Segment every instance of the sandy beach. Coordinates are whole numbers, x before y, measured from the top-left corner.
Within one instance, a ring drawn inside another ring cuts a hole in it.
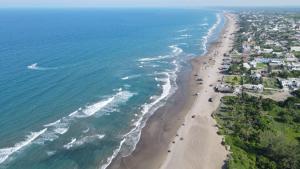
[[[225,149],[225,147],[221,145],[222,137],[217,134],[217,129],[215,120],[210,116],[217,108],[220,102],[221,94],[214,92],[214,86],[222,77],[218,69],[221,65],[224,53],[229,52],[232,48],[233,38],[233,34],[236,30],[236,22],[234,14],[225,13],[226,23],[220,36],[218,41],[211,45],[208,52],[205,56],[198,57],[192,60],[192,70],[184,72],[178,78],[179,89],[172,98],[168,100],[167,104],[161,108],[148,120],[147,125],[143,128],[140,140],[134,152],[129,156],[115,159],[109,168],[118,169],[116,168],[133,169],[218,169],[222,167],[228,153]],[[201,84],[199,84],[198,78],[202,79]],[[209,98],[212,98],[212,102],[208,102]],[[196,97],[194,93],[198,93]]]
[[[205,59],[197,58],[192,65],[197,68],[199,77],[203,79],[203,84],[198,91],[199,94],[185,119],[184,125],[178,131],[179,136],[174,138],[174,144],[170,144],[169,148],[171,152],[168,155],[166,160],[160,168],[163,169],[220,169],[224,165],[224,161],[228,153],[225,149],[225,147],[221,145],[222,137],[217,134],[217,129],[215,120],[210,116],[217,108],[220,103],[221,94],[214,92],[213,86],[222,78],[222,74],[218,73],[218,69],[221,65],[224,53],[228,53],[232,48],[232,34],[235,30],[235,25],[234,16],[229,14],[225,14],[227,21],[224,32],[220,38],[220,40],[208,54]],[[207,101],[212,97],[212,102]],[[192,116],[196,116],[193,119]]]

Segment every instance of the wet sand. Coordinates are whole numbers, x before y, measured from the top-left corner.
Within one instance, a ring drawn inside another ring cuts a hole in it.
[[[177,81],[179,89],[168,101],[165,106],[159,109],[150,117],[142,131],[141,137],[134,152],[129,156],[121,158],[116,158],[109,167],[111,169],[199,169],[221,168],[226,160],[227,151],[221,144],[222,137],[216,134],[217,130],[215,120],[210,116],[219,104],[221,94],[215,93],[212,86],[222,77],[218,70],[221,65],[224,53],[229,52],[232,47],[232,34],[236,29],[234,15],[226,13],[226,23],[218,41],[211,45],[208,52],[205,56],[198,57],[192,60],[192,70],[186,70],[180,74]],[[201,86],[196,79],[199,78],[203,79]],[[213,102],[208,102],[208,98],[212,98]],[[195,93],[200,93],[196,96],[194,96]]]

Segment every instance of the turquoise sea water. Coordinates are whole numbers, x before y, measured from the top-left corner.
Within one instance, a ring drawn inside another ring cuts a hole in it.
[[[166,100],[176,89],[176,75],[182,68],[181,64],[192,58],[205,52],[208,42],[215,38],[220,30],[224,21],[222,14],[212,10],[191,9],[21,9],[0,9],[0,16],[0,146],[0,168],[15,169],[84,169],[105,168],[117,154],[128,155],[134,148],[139,138],[140,130],[143,126],[145,121],[158,107],[163,105]]]

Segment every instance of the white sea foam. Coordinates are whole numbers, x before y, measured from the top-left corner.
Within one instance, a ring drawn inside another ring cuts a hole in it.
[[[202,23],[204,24],[200,24],[200,26],[208,26],[208,23]]]
[[[180,33],[181,32],[185,32],[189,29],[183,29],[176,31]]]
[[[151,102],[143,105],[142,108],[141,114],[139,118],[134,124],[134,128],[123,137],[126,138],[126,144],[132,148],[129,149],[134,150],[138,141],[139,140],[142,128],[145,126],[145,118],[144,120],[146,113],[149,116],[160,107],[163,105],[162,101],[167,99],[168,97],[171,93],[172,86],[171,83],[171,78],[169,73],[165,73],[166,77],[162,86],[162,94],[157,98]],[[126,155],[125,153],[124,156],[130,155],[128,151]]]
[[[69,128],[67,127],[65,128],[58,128],[54,129],[55,132],[61,135],[65,134],[67,132]]]
[[[173,55],[177,56],[181,54],[183,51],[184,50],[180,48],[176,45],[172,45],[168,47],[172,49],[172,51]]]
[[[77,140],[76,138],[72,138],[72,140],[70,142],[63,146],[64,148],[68,149],[80,146],[86,143],[88,143],[92,142],[96,140],[99,140],[105,137],[105,135],[101,135],[97,134],[97,135],[88,136],[82,137],[83,138]]]
[[[53,141],[59,138],[58,132],[57,134],[55,131],[54,131],[50,129],[48,129],[47,132],[43,133],[35,142],[38,144],[44,145],[43,144],[47,141]]]
[[[107,112],[112,112],[117,110],[116,108],[120,103],[124,103],[125,102],[131,97],[136,94],[128,91],[123,91],[122,87],[114,90],[114,91],[118,92],[116,94],[108,98],[87,106],[83,108],[79,108],[75,111],[71,113],[67,116],[60,119],[54,122],[45,125],[43,125],[48,127],[48,131],[41,136],[37,141],[37,143],[42,144],[43,144],[47,141],[52,141],[58,139],[60,134],[61,135],[66,134],[70,127],[70,123],[75,120],[79,118],[86,118],[92,116],[97,114],[95,113],[102,111],[101,115],[105,114]]]
[[[179,40],[186,39],[186,37],[178,37],[174,38],[174,40]]]
[[[124,80],[128,80],[129,78],[129,76],[127,76],[120,79]]]
[[[125,138],[123,139],[122,140],[119,145],[117,149],[114,150],[112,155],[108,158],[107,159],[106,163],[103,165],[102,165],[100,169],[106,169],[111,163],[113,159],[117,156],[120,151],[122,147],[122,146],[126,140]]]
[[[126,76],[120,79],[123,80],[127,80],[137,78],[141,76],[142,75],[137,74],[139,75],[134,75]]]
[[[93,104],[86,106],[85,108],[79,109],[69,115],[71,117],[84,118],[89,117],[100,111],[107,106],[113,103],[114,102],[118,103],[121,102],[127,101],[128,99],[134,95],[135,94],[127,91],[118,90],[120,91],[116,94],[104,100],[102,100]]]
[[[67,149],[71,148],[76,141],[77,139],[76,138],[72,138],[70,142],[63,146],[63,147]]]
[[[57,121],[44,125],[44,127],[48,127],[53,126],[61,122],[61,119],[57,120]]]
[[[179,36],[183,37],[192,37],[192,35],[188,34],[183,34]]]
[[[43,126],[47,126],[48,128],[47,132],[44,133],[37,141],[37,143],[42,144],[43,144],[47,141],[51,141],[55,140],[59,138],[59,134],[60,135],[66,134],[69,129],[70,123],[72,119],[71,117],[64,117],[52,123],[50,123]]]
[[[207,44],[209,39],[212,35],[215,30],[216,30],[218,26],[221,22],[221,16],[218,12],[216,15],[217,19],[216,23],[209,29],[207,35],[203,37],[202,46],[203,46],[204,54],[207,52]]]
[[[173,71],[163,72],[156,72],[148,76],[158,76],[154,78],[163,85],[157,84],[157,85],[162,88],[162,93],[158,96],[151,96],[149,99],[150,103],[145,103],[141,108],[141,113],[137,114],[134,114],[135,118],[131,120],[134,122],[133,127],[128,133],[123,136],[123,138],[118,147],[114,150],[112,155],[107,159],[105,164],[101,166],[101,169],[105,169],[110,165],[112,161],[120,152],[122,149],[121,155],[126,156],[130,154],[135,148],[140,138],[141,130],[145,125],[146,121],[157,109],[163,105],[165,100],[175,92],[177,88],[176,81],[176,77],[177,79],[176,73],[179,69],[179,65],[177,61],[173,59],[172,63],[175,67]],[[177,56],[184,51],[176,45],[171,45],[173,46],[168,46],[172,49],[172,57]],[[145,61],[145,57],[144,59],[143,61]]]
[[[187,46],[189,44],[187,43],[179,43],[179,45]]]
[[[37,70],[38,68],[37,64],[38,65],[37,63],[33,63],[33,64],[27,66],[28,69]]]
[[[57,67],[42,67],[38,66],[38,63],[34,63],[32,64],[27,66],[28,69],[33,70],[54,70],[59,68]]]
[[[44,129],[37,132],[32,132],[30,135],[29,134],[25,140],[20,142],[16,144],[13,147],[9,147],[0,149],[0,164],[7,160],[12,154],[18,151],[19,151],[33,142],[34,140],[47,131],[47,128]]]
[[[90,128],[88,128],[84,130],[83,129],[83,133],[85,133],[89,132]]]
[[[130,131],[126,134],[125,133],[124,138],[126,138],[126,141],[127,145],[131,146],[131,150],[134,150],[137,143],[140,138],[141,131],[145,124],[147,117],[151,116],[153,112],[154,112],[160,107],[164,104],[162,101],[167,99],[168,97],[174,93],[178,86],[173,86],[174,90],[172,92],[172,80],[174,84],[175,85],[177,84],[175,83],[176,76],[175,72],[170,73],[164,72],[165,78],[163,81],[164,83],[162,86],[162,92],[160,96],[155,96],[151,97],[152,102],[142,105],[142,109],[141,114],[139,118],[134,124],[135,127]],[[123,156],[126,156],[130,153],[128,153]]]
[[[160,56],[149,58],[143,58],[138,60],[139,62],[143,64],[144,62],[155,61],[166,59],[174,57],[170,55],[163,55],[165,56]]]
[[[55,151],[48,151],[46,152],[48,156],[51,156],[55,154],[57,152]]]

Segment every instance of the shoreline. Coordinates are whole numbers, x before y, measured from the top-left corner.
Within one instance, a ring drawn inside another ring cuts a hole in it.
[[[223,75],[219,72],[218,68],[221,67],[222,61],[224,57],[223,54],[228,52],[232,49],[233,41],[233,34],[236,30],[236,22],[235,15],[229,13],[225,13],[226,23],[218,39],[211,47],[209,52],[202,57],[195,58],[192,63],[196,75],[199,75],[194,78],[194,83],[197,83],[195,79],[200,78],[203,80],[202,85],[194,88],[198,94],[195,99],[191,108],[188,112],[183,124],[186,124],[178,130],[178,137],[175,137],[169,147],[170,152],[160,168],[161,169],[179,169],[183,168],[188,169],[219,169],[223,167],[229,153],[221,143],[223,137],[217,134],[218,129],[216,121],[211,116],[214,111],[218,108],[222,94],[215,92],[213,87],[217,84],[218,80],[221,80]],[[212,101],[208,101],[211,97]]]
[[[185,70],[178,75],[177,81],[178,89],[173,96],[170,97],[165,105],[157,110],[148,120],[145,127],[142,130],[141,137],[132,154],[126,157],[119,157],[114,159],[108,169],[115,169],[119,168],[126,169],[141,169],[152,169],[159,168],[163,169],[172,168],[172,169],[176,168],[180,169],[182,164],[186,168],[194,168],[196,167],[187,167],[185,161],[181,161],[186,157],[185,151],[192,152],[187,147],[189,145],[185,139],[194,139],[192,134],[189,129],[195,121],[191,121],[191,112],[194,109],[202,103],[206,105],[208,97],[204,102],[200,98],[204,98],[208,92],[205,91],[212,89],[206,81],[211,81],[208,76],[203,76],[212,73],[218,74],[218,64],[214,64],[213,69],[206,68],[212,65],[210,58],[219,50],[221,44],[224,40],[224,36],[226,36],[227,30],[232,24],[228,18],[229,14],[225,14],[226,22],[216,42],[209,44],[208,50],[204,55],[191,60],[192,69]],[[197,84],[195,80],[195,74],[198,74],[204,80],[203,85]],[[217,63],[221,63],[223,57],[218,57],[216,60]],[[210,129],[215,129],[214,126],[206,125]],[[205,153],[200,151],[196,155],[203,155]],[[209,115],[214,111],[210,111],[204,114]],[[194,93],[202,93],[197,96],[193,96]],[[219,53],[223,56],[222,49]],[[226,158],[227,153],[222,153]],[[195,119],[198,121],[198,113]],[[209,132],[213,132],[217,135],[215,130]],[[231,39],[228,35],[226,39]],[[198,137],[202,136],[201,132]],[[219,142],[222,138],[218,138]],[[181,158],[181,160],[177,160],[177,158]],[[195,154],[191,153],[193,157]],[[199,168],[198,164],[196,168]],[[209,91],[208,93],[213,94]],[[222,146],[224,150],[226,149]]]

